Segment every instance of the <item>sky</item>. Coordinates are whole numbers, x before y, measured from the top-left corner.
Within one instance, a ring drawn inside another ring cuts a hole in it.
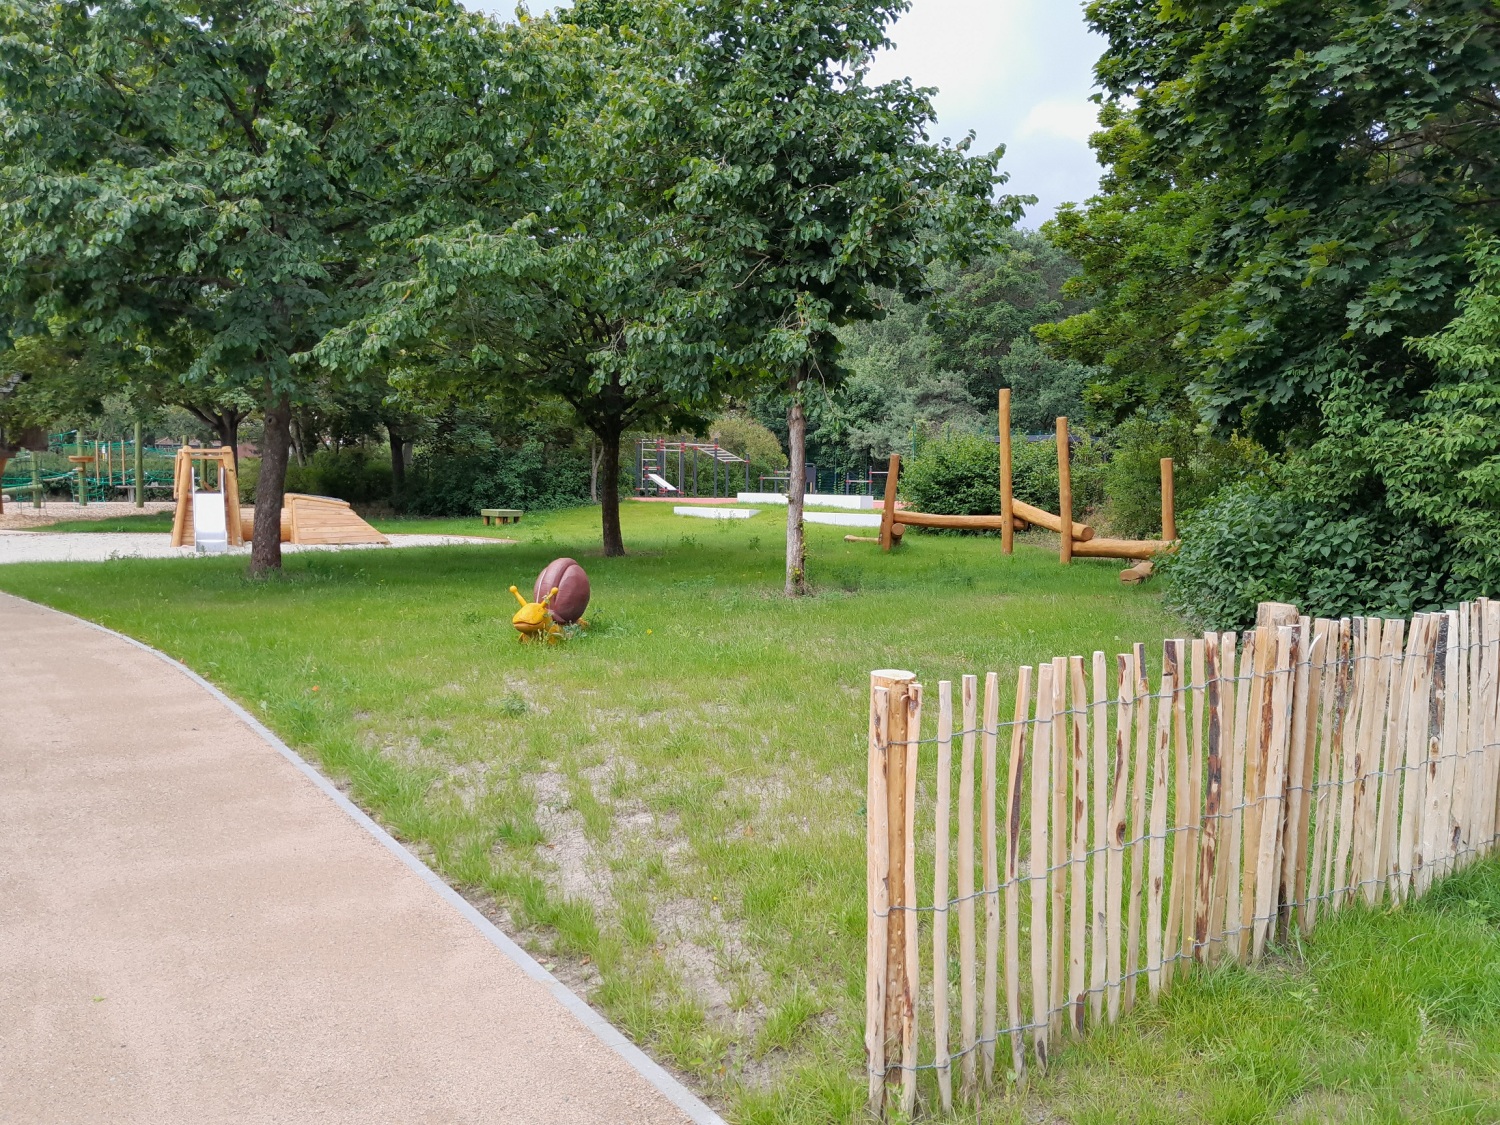
[[[1103,39],[1088,30],[1082,16],[1083,0],[911,0],[910,8],[889,32],[895,46],[875,59],[871,77],[875,82],[909,76],[918,86],[937,87],[934,104],[939,120],[933,136],[958,139],[973,130],[976,151],[988,151],[1003,144],[1007,150],[1000,168],[1010,174],[1007,192],[1038,197],[1021,224],[1033,229],[1052,215],[1061,202],[1085,200],[1096,188],[1100,170],[1086,139],[1095,126],[1092,68],[1103,47]],[[508,17],[514,12],[515,0],[469,0],[475,7]],[[536,13],[551,5],[533,0],[530,9]]]
[[[911,7],[889,33],[896,46],[876,60],[871,77],[880,80],[909,76],[920,86],[936,87],[937,136],[957,139],[973,130],[978,150],[987,151],[1003,143],[1007,151],[1000,167],[1010,173],[1009,193],[1038,196],[1038,203],[1028,209],[1023,225],[1032,228],[1049,218],[1061,202],[1086,200],[1096,189],[1100,171],[1086,138],[1096,128],[1092,68],[1105,43],[1084,25],[1081,0],[912,0]]]

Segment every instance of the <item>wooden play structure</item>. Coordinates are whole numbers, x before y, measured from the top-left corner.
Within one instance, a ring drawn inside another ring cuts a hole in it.
[[[185,445],[178,450],[174,466],[174,495],[176,503],[171,541],[173,547],[192,545],[203,551],[219,551],[242,544],[247,537],[243,532],[236,469],[233,451],[229,446],[197,449]]]
[[[243,544],[253,538],[253,513],[241,511],[233,452],[230,447],[197,449],[185,446],[178,451],[174,473],[175,514],[171,542],[174,547],[192,545],[211,553]],[[336,498],[290,493],[284,496],[281,517],[281,542],[309,545],[389,544],[389,540],[355,513],[348,502]]]
[[[1138,583],[1151,575],[1153,558],[1176,547],[1174,503],[1173,464],[1169,457],[1161,460],[1162,488],[1162,539],[1153,540],[1127,540],[1096,537],[1093,527],[1072,520],[1072,495],[1068,419],[1060,415],[1056,424],[1059,477],[1059,514],[1051,513],[1013,497],[1010,392],[1009,388],[999,391],[999,461],[1000,513],[996,515],[947,515],[916,512],[896,508],[901,456],[891,454],[886,482],[883,513],[878,542],[886,552],[902,541],[905,526],[1001,531],[1003,553],[1013,554],[1015,532],[1035,525],[1060,535],[1059,561],[1067,566],[1074,556],[1137,560],[1120,575],[1122,583]]]

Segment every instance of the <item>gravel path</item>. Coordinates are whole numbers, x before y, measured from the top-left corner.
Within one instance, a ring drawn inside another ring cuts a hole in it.
[[[196,555],[192,547],[172,548],[167,533],[0,531],[0,563],[83,561],[106,561],[118,558],[190,558]],[[289,554],[310,551],[349,550],[380,550],[395,548],[484,545],[514,545],[515,540],[497,538],[420,534],[389,534],[390,548],[377,544],[333,546],[311,546],[283,544],[282,551]],[[228,553],[249,556],[250,546],[231,548]]]
[[[0,1122],[148,1125],[355,1123],[418,1125],[610,1125],[721,1121],[590,1012],[304,764],[190,674],[131,642],[52,611],[0,593],[0,966]]]
[[[91,521],[173,512],[176,505],[171,501],[148,501],[142,509],[127,501],[98,501],[81,506],[71,501],[49,500],[40,508],[33,508],[29,501],[12,499],[5,502],[4,511],[0,516],[0,530],[39,528],[58,522]]]

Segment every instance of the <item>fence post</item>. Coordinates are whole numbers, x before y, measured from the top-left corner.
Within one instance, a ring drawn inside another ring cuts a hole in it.
[[[872,671],[867,811],[868,921],[867,933],[866,1036],[870,1109],[883,1115],[888,1091],[896,1085],[902,1086],[902,1104],[909,1109],[915,1098],[916,1005],[915,996],[916,928],[911,910],[916,904],[913,823],[917,754],[915,740],[920,737],[921,688],[912,672],[899,670]]]

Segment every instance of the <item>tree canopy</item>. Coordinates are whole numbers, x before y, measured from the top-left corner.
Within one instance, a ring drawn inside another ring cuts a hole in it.
[[[0,277],[5,336],[84,337],[134,362],[183,348],[191,357],[185,380],[218,379],[251,395],[265,413],[266,435],[251,569],[279,566],[279,515],[290,408],[310,382],[312,348],[330,331],[356,316],[377,226],[392,222],[421,223],[432,183],[475,161],[502,178],[507,149],[463,147],[473,130],[474,90],[483,85],[488,21],[443,0],[311,0],[303,4],[148,0],[142,3],[39,3],[23,0],[0,10],[0,243],[4,248]]]
[[[1433,380],[1433,364],[1405,349],[1404,338],[1433,332],[1453,315],[1455,296],[1469,276],[1462,247],[1469,227],[1497,228],[1500,158],[1494,138],[1500,118],[1500,14],[1488,0],[1299,0],[1271,5],[1143,5],[1131,0],[1094,0],[1087,15],[1109,44],[1096,70],[1110,104],[1123,108],[1100,148],[1113,172],[1086,219],[1065,215],[1058,225],[1062,243],[1090,270],[1086,285],[1124,302],[1131,287],[1164,284],[1194,402],[1219,425],[1247,425],[1268,442],[1314,439],[1324,398],[1339,378],[1351,374],[1380,394],[1416,395]],[[1059,331],[1102,353],[1125,353],[1169,334],[1147,315],[1109,327],[1101,315]]]

